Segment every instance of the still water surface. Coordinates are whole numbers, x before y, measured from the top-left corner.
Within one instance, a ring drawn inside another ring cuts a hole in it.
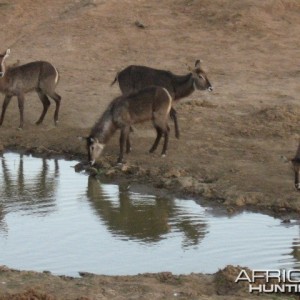
[[[299,225],[282,225],[280,220],[261,214],[246,212],[230,217],[214,210],[204,208],[192,200],[166,199],[143,193],[137,186],[121,186],[113,184],[104,184],[94,178],[81,174],[75,173],[73,166],[78,162],[72,161],[43,159],[12,153],[6,153],[0,159],[0,263],[13,268],[39,271],[48,270],[56,274],[78,276],[78,270],[100,274],[115,275],[134,274],[148,272],[170,271],[177,274],[195,272],[212,273],[228,264],[239,265],[262,269],[295,268],[300,267]]]

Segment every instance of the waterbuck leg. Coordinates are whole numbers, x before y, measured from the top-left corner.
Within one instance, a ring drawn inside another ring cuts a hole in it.
[[[12,97],[13,96],[6,95],[4,99],[3,105],[2,107],[2,111],[0,121],[0,127],[3,124],[5,113],[8,105]]]
[[[50,105],[50,102],[48,98],[41,90],[37,90],[38,95],[43,105],[43,110],[41,115],[39,119],[36,123],[36,125],[38,125],[42,123],[47,112]]]
[[[57,126],[58,120],[59,109],[60,109],[61,96],[54,92],[50,94],[47,94],[55,101],[56,105],[56,107],[54,115],[54,120],[55,126]]]
[[[126,154],[130,153],[131,151],[131,147],[130,136],[130,132],[127,137],[126,144]],[[131,130],[130,131],[131,133]]]
[[[149,151],[151,153],[152,153],[156,150],[162,136],[162,132],[161,128],[157,127],[155,127],[155,128],[157,132],[157,136],[155,140],[153,145]]]
[[[175,136],[178,140],[180,136],[178,122],[177,118],[177,114],[176,110],[172,107],[171,106],[170,115],[171,119],[174,121],[175,131]]]
[[[119,141],[120,151],[119,156],[117,162],[119,164],[121,164],[123,162],[124,150],[125,142],[127,142],[128,137],[130,129],[129,127],[125,127],[121,129],[121,132]]]
[[[167,129],[164,133],[164,142],[162,151],[161,155],[164,156],[166,156],[166,152],[168,147],[169,133],[169,128],[167,128]]]
[[[24,124],[24,99],[25,101],[24,95],[25,94],[21,93],[17,96],[18,100],[18,104],[20,115],[20,122],[19,129],[22,129]]]
[[[295,188],[299,190],[300,189],[299,180],[299,167],[296,171],[295,169],[295,182],[294,180],[295,184]]]

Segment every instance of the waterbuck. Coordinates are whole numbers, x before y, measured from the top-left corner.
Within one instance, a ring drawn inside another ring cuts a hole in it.
[[[150,67],[134,65],[128,66],[117,74],[111,85],[118,81],[121,92],[125,95],[148,86],[160,86],[165,88],[168,90],[174,101],[177,101],[188,96],[196,90],[205,90],[212,91],[213,88],[208,79],[206,74],[201,67],[200,60],[196,60],[194,69],[191,69],[191,72],[185,75],[175,75],[169,71],[150,68]],[[178,139],[180,134],[175,110],[172,106],[170,113],[170,115],[174,122],[175,128],[175,135]]]
[[[24,102],[25,98],[24,95],[28,92],[35,90],[37,93],[43,105],[43,110],[40,117],[36,123],[37,125],[42,123],[45,116],[50,105],[50,102],[47,96],[49,96],[55,101],[56,105],[54,116],[54,122],[57,126],[61,98],[55,91],[55,89],[59,79],[59,75],[57,70],[51,63],[44,61],[37,61],[18,66],[6,68],[5,60],[10,55],[10,48],[4,54],[0,54],[0,92],[5,95],[0,120],[0,126],[2,125],[7,107],[12,97],[16,96],[18,100],[18,104],[20,115],[20,123],[19,128],[22,129],[24,122]]]
[[[164,136],[164,142],[162,152],[162,156],[166,155],[168,144],[168,140],[169,128],[167,123],[172,103],[172,98],[168,91],[164,88],[160,87],[150,86],[139,91],[128,95],[123,95],[116,98],[111,102],[100,118],[95,124],[91,130],[89,137],[85,138],[87,143],[88,157],[90,164],[93,165],[102,152],[105,146],[117,129],[121,129],[120,140],[119,138],[120,151],[117,163],[122,163],[125,143],[126,141],[126,153],[129,153],[131,149],[129,137],[130,129],[133,124],[140,123],[151,120],[156,131],[157,135],[153,145],[150,150],[150,154],[156,150],[162,136]]]
[[[295,157],[291,160],[293,166],[294,174],[294,180],[295,188],[298,190],[300,190],[300,141],[298,147]]]

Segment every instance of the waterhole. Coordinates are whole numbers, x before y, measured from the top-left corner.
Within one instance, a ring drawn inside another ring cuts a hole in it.
[[[23,270],[50,271],[55,274],[77,276],[79,271],[111,275],[127,275],[148,272],[170,271],[176,274],[186,274],[192,272],[213,273],[229,264],[245,266],[256,269],[299,268],[299,224],[294,220],[289,224],[282,224],[280,220],[263,214],[246,212],[233,216],[228,216],[224,213],[203,207],[194,201],[174,198],[164,198],[145,193],[140,186],[124,184],[120,185],[103,183],[92,177],[75,172],[73,166],[78,162],[53,159],[44,159],[13,153],[6,153],[1,157],[0,174],[0,264]]]

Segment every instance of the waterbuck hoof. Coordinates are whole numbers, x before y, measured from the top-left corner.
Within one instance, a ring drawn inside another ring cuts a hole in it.
[[[43,122],[39,121],[38,121],[34,124],[39,125]]]
[[[121,161],[123,162],[117,162],[116,167],[121,170],[123,171],[128,168],[127,163],[126,161]]]
[[[54,122],[55,126],[57,127],[59,122],[58,120]]]
[[[125,163],[127,163],[122,160],[124,159],[118,159],[116,164],[117,166],[121,166]]]
[[[166,157],[166,154],[161,154],[161,158],[162,156],[163,158]]]
[[[23,127],[18,127],[18,130],[21,131],[23,130]]]
[[[178,140],[180,138],[180,134],[178,133],[176,133],[175,136]]]

